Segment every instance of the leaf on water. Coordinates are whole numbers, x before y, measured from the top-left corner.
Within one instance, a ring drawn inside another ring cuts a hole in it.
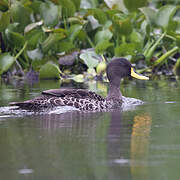
[[[60,70],[58,66],[57,65],[50,62],[47,63],[40,68],[39,75],[40,79],[60,79]]]
[[[79,75],[75,75],[72,79],[77,82],[84,82],[84,78],[83,74],[77,74]]]
[[[12,65],[15,61],[15,58],[8,53],[4,53],[0,55],[0,75],[8,70]]]
[[[97,52],[91,51],[86,50],[82,52],[80,56],[80,57],[88,67],[88,68],[92,68],[97,66],[100,60],[99,54],[98,56],[96,53]]]

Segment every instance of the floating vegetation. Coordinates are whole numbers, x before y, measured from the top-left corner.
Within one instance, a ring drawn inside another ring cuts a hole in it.
[[[36,72],[41,79],[53,78],[57,79],[66,77],[66,73],[74,75],[76,80],[78,74],[88,74],[92,68],[96,71],[93,75],[103,75],[106,63],[114,57],[125,57],[135,65],[139,72],[151,74],[179,75],[180,70],[179,59],[180,55],[179,51],[180,41],[180,1],[160,1],[124,0],[119,1],[115,0],[96,1],[76,0],[53,0],[41,1],[35,0],[17,1],[1,0],[0,5],[0,77],[19,76],[26,77],[26,73],[32,70]],[[102,57],[106,57],[105,61]]]

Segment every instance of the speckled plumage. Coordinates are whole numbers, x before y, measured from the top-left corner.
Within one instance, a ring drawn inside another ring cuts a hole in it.
[[[117,106],[121,106],[122,102],[121,100],[117,100],[115,101],[112,99],[107,100],[109,99],[103,97],[99,95],[94,92],[82,89],[53,89],[51,90],[43,91],[41,95],[41,96],[34,98],[34,99],[22,102],[16,102],[9,104],[18,106],[23,109],[31,110],[36,111],[42,110],[48,108],[52,108],[56,106],[72,106],[82,111],[99,111],[104,110],[108,108],[114,108]]]
[[[34,111],[46,110],[48,108],[52,108],[58,106],[72,106],[80,110],[81,111],[103,111],[109,109],[120,107],[124,101],[120,91],[120,82],[121,78],[128,76],[131,76],[132,67],[128,60],[124,58],[116,58],[109,62],[106,70],[107,76],[109,80],[109,89],[108,96],[105,98],[99,95],[94,92],[82,89],[55,89],[44,91],[42,92],[41,96],[34,98],[34,99],[22,102],[13,102],[9,104],[13,106],[18,106],[19,108]],[[132,77],[138,76],[136,78],[140,75],[136,75]],[[146,77],[143,79],[147,79]],[[138,78],[141,79],[143,78]]]

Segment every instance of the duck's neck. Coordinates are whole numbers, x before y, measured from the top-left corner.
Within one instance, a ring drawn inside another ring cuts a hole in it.
[[[121,100],[122,99],[122,95],[120,91],[120,80],[118,81],[114,82],[116,83],[110,82],[109,85],[109,89],[107,98],[108,100],[112,99],[117,100]]]

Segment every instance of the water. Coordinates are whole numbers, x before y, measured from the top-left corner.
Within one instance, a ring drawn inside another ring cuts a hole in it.
[[[21,113],[13,114],[5,108],[0,114],[0,179],[13,180],[29,179],[46,180],[54,180],[58,179],[67,180],[130,180],[149,180],[153,179],[164,180],[174,180],[179,179],[180,175],[180,107],[180,83],[173,80],[155,80],[151,81],[132,81],[123,83],[121,89],[122,92],[125,96],[138,98],[147,102],[146,104],[122,111],[119,110],[111,112],[85,113],[77,112],[73,111],[56,114],[25,114]],[[89,84],[65,84],[58,81],[43,81],[36,84],[31,84],[20,82],[15,82],[1,83],[0,90],[0,102],[1,106],[7,106],[8,102],[29,99],[39,95],[40,91],[55,88],[72,86],[75,88],[87,88],[103,95],[107,95],[107,86],[104,84],[89,82]]]

